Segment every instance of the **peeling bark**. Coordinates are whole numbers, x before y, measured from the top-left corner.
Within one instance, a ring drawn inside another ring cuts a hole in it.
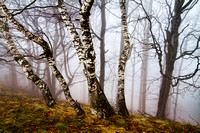
[[[23,26],[17,21],[14,18],[5,5],[4,6],[3,0],[0,0],[0,4],[4,13],[5,16],[14,27],[22,33],[29,39],[33,41],[42,47],[44,51],[44,54],[48,61],[50,67],[53,73],[59,82],[63,89],[65,96],[65,97],[69,103],[74,109],[77,114],[84,114],[84,112],[81,108],[79,104],[72,98],[67,84],[64,78],[60,72],[57,68],[55,61],[53,57],[53,53],[51,51],[48,43],[44,40],[37,36],[36,36]]]
[[[127,22],[126,7],[125,0],[120,0],[121,17],[122,29],[123,36],[124,40],[123,42],[124,44],[124,48],[121,54],[119,62],[118,71],[118,87],[117,100],[117,104],[119,111],[120,114],[125,117],[129,116],[129,113],[126,106],[124,91],[124,76],[126,63],[128,59],[129,53],[130,55],[130,50],[131,50],[129,38],[127,28]]]
[[[80,11],[81,21],[80,19],[81,24],[82,36],[82,42],[75,28],[74,24],[73,24],[69,15],[64,7],[63,1],[62,0],[58,0],[58,11],[59,11],[64,22],[68,30],[71,39],[77,52],[80,61],[82,66],[83,70],[88,82],[88,86],[90,101],[90,106],[92,113],[93,114],[97,115],[98,118],[103,118],[108,117],[115,114],[114,110],[113,109],[110,105],[96,77],[95,70],[95,52],[93,48],[93,44],[91,35],[90,31],[89,22],[90,10],[92,6],[93,2],[93,0],[89,0],[84,2],[81,7]]]
[[[89,77],[88,78],[89,94],[90,98],[91,108],[95,110],[93,113],[97,115],[98,118],[103,118],[108,117],[115,114],[114,110],[113,109],[110,105],[99,83],[96,77],[95,70],[95,59],[96,57],[95,52],[93,46],[92,38],[91,36],[89,22],[90,10],[93,4],[94,0],[88,0],[90,1],[85,1],[81,8],[80,12],[81,18],[80,23],[81,21],[82,36],[82,40],[85,47],[86,49],[85,51],[86,63],[87,61],[86,66],[88,73]]]

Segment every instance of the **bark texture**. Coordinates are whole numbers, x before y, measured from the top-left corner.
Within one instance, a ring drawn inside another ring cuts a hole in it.
[[[30,31],[23,26],[16,20],[15,19],[4,4],[3,1],[4,0],[0,0],[0,4],[2,8],[3,12],[5,16],[14,27],[22,33],[29,39],[33,41],[42,47],[44,51],[44,54],[43,54],[47,59],[50,67],[53,73],[59,82],[62,87],[66,98],[69,103],[74,109],[77,114],[84,114],[84,112],[81,108],[79,104],[72,98],[67,84],[64,78],[60,72],[57,68],[54,58],[48,43],[44,40],[30,32]]]
[[[97,115],[98,118],[103,118],[108,117],[115,114],[114,110],[113,109],[110,105],[98,81],[96,77],[95,70],[95,59],[96,57],[95,52],[93,48],[93,44],[91,35],[90,31],[89,22],[90,10],[92,6],[93,2],[93,0],[89,0],[84,2],[83,5],[81,2],[80,16],[81,18],[80,23],[81,21],[82,38],[82,42],[75,28],[74,24],[73,24],[69,15],[62,0],[58,0],[58,11],[59,11],[64,22],[68,30],[71,39],[77,52],[80,61],[83,69],[83,71],[86,77],[88,82],[88,86],[90,102],[90,106],[92,113],[93,114]]]
[[[128,32],[127,27],[127,19],[126,8],[126,4],[125,0],[120,0],[121,17],[122,29],[123,36],[124,40],[124,48],[121,54],[119,62],[118,71],[118,87],[117,100],[117,104],[119,111],[120,114],[125,117],[129,116],[129,113],[126,106],[124,90],[124,78],[125,68],[128,57],[130,53],[130,48],[131,50],[130,44]]]
[[[12,55],[13,55],[15,61],[22,67],[25,74],[27,78],[35,84],[41,90],[47,106],[52,107],[55,103],[54,99],[53,99],[49,89],[46,83],[37,76],[33,71],[31,66],[27,60],[20,54],[15,45],[9,32],[9,28],[6,21],[0,21],[0,27],[3,32],[3,36],[6,41],[8,45],[9,50],[11,54]],[[4,16],[1,11],[1,16]]]
[[[166,31],[167,37],[166,43],[168,44],[166,55],[166,67],[165,72],[163,76],[160,90],[159,97],[158,108],[157,112],[156,117],[159,118],[165,119],[165,113],[167,101],[169,94],[171,85],[174,66],[176,59],[178,45],[179,43],[178,38],[179,40],[179,35],[178,30],[181,23],[181,18],[182,8],[184,1],[180,1],[178,0],[179,1],[175,1],[174,10],[174,15],[172,18],[170,31]]]

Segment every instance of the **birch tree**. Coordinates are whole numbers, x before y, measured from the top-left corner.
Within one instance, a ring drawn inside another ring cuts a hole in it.
[[[62,0],[58,0],[58,11],[59,11],[68,31],[75,48],[82,66],[83,70],[88,82],[89,97],[90,101],[90,106],[92,114],[96,114],[98,118],[101,118],[108,117],[115,114],[114,110],[113,109],[110,105],[98,81],[96,77],[95,70],[95,56],[96,58],[95,52],[93,46],[92,38],[91,36],[89,22],[90,10],[93,4],[94,0],[85,1],[82,4],[80,0],[80,20],[82,35],[82,41],[78,34],[73,23],[72,22],[70,17],[68,13]]]
[[[117,100],[117,104],[119,111],[120,114],[125,117],[129,116],[129,113],[127,108],[126,105],[124,90],[124,76],[126,63],[130,53],[131,48],[130,45],[129,37],[127,28],[128,28],[127,24],[127,20],[126,5],[126,1],[124,0],[120,0],[121,17],[122,29],[123,37],[123,41],[124,47],[120,57],[118,69],[118,87]]]
[[[20,54],[15,45],[9,32],[9,28],[7,22],[7,21],[4,17],[3,20],[0,21],[0,29],[1,29],[3,33],[3,37],[6,41],[11,54],[12,55],[13,55],[15,61],[22,67],[25,74],[29,80],[30,80],[38,86],[42,92],[44,98],[47,105],[47,106],[51,107],[55,104],[55,100],[52,97],[48,87],[45,82],[38,77],[33,71],[31,66],[27,60]],[[1,9],[0,11],[0,15],[3,16],[5,16],[4,15]]]
[[[10,24],[14,27],[26,37],[42,47],[44,52],[42,55],[46,58],[53,73],[54,74],[61,85],[63,89],[65,96],[67,100],[74,109],[77,114],[84,114],[84,112],[81,108],[79,104],[72,98],[70,93],[69,90],[68,86],[65,80],[55,64],[55,61],[53,57],[53,54],[48,43],[43,39],[35,35],[30,31],[27,29],[16,20],[13,16],[14,15],[10,13],[3,0],[0,0],[0,4],[2,11],[1,16],[2,16],[8,20]],[[50,106],[54,104],[53,100],[49,100]],[[34,0],[33,2],[29,4],[29,6],[35,2]],[[51,99],[50,97],[50,93],[48,93],[49,95],[49,99]],[[27,8],[26,6],[24,9]],[[19,64],[22,65],[24,64]],[[46,91],[48,90],[47,88]],[[5,28],[4,30],[6,30]],[[28,68],[27,70],[29,70]],[[31,80],[33,80],[32,78]],[[46,88],[46,85],[45,86]]]
[[[92,36],[91,37],[90,27],[89,22],[90,24],[90,13],[94,0],[89,0],[79,1],[80,7],[79,18],[80,16],[80,25],[81,35],[78,34],[77,29],[74,24],[71,18],[71,14],[69,14],[68,5],[62,0],[57,0],[55,6],[53,6],[53,9],[57,9],[56,16],[59,20],[58,23],[64,22],[65,27],[68,31],[68,34],[73,44],[77,54],[85,76],[87,80],[88,84],[89,95],[91,112],[99,118],[105,118],[111,116],[115,114],[115,112],[108,101],[103,91],[102,87],[97,78],[95,71],[95,62],[96,54],[94,50]],[[65,97],[69,103],[74,109],[76,113],[80,115],[85,113],[80,106],[72,97],[70,93],[68,85],[60,71],[58,69],[56,64],[54,55],[53,48],[49,42],[47,41],[39,34],[34,33],[21,23],[19,22],[24,22],[16,18],[18,15],[28,8],[38,8],[38,6],[34,6],[35,0],[30,3],[26,6],[19,10],[17,10],[17,13],[11,12],[11,9],[8,8],[3,0],[0,0],[0,5],[2,12],[0,17],[7,20],[1,23],[3,27],[11,27],[16,30],[22,34],[21,36],[33,42],[42,48],[42,54],[40,54],[40,58],[46,58],[48,63],[49,64],[45,66],[50,68],[53,74],[56,78],[64,91]],[[122,29],[123,37],[123,41],[124,47],[120,57],[118,69],[118,93],[117,100],[119,111],[119,113],[125,117],[129,115],[126,105],[125,101],[124,90],[124,75],[126,63],[128,59],[131,49],[129,39],[127,24],[127,20],[125,0],[120,0],[121,16]],[[5,32],[5,36],[4,39],[7,40],[8,45],[12,44],[12,48],[11,46],[10,49],[14,49],[12,54],[15,59],[19,58],[24,60],[16,60],[19,64],[23,69],[28,78],[44,91],[44,96],[48,106],[54,106],[55,102],[52,97],[48,87],[33,71],[30,64],[26,60],[19,52],[15,46],[15,44],[12,40],[11,31],[8,31],[7,28],[2,28],[3,32]],[[38,84],[39,80],[42,85]],[[38,78],[38,82],[34,81]],[[63,48],[65,47],[62,45],[60,46]],[[40,8],[46,8],[45,6]],[[3,26],[4,24],[8,24],[5,26]],[[54,38],[56,42],[57,38]],[[19,55],[20,57],[14,57]],[[56,31],[52,33],[56,33]],[[49,75],[51,75],[49,71]]]

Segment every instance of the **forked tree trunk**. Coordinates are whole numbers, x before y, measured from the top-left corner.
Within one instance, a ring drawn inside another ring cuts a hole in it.
[[[124,48],[121,54],[119,62],[118,71],[118,87],[117,100],[117,104],[119,111],[120,114],[125,117],[129,116],[129,113],[126,106],[124,90],[124,76],[126,63],[131,49],[129,39],[127,28],[127,21],[126,8],[126,4],[125,0],[120,0],[121,17],[122,29],[124,44]]]
[[[83,69],[83,71],[87,79],[88,83],[89,96],[90,102],[90,106],[92,113],[93,114],[97,115],[98,118],[101,118],[108,117],[115,114],[114,110],[113,109],[110,105],[98,81],[96,77],[95,70],[95,52],[93,48],[93,45],[90,31],[89,22],[90,10],[92,6],[93,2],[93,0],[91,0],[85,1],[81,7],[80,13],[81,19],[82,40],[82,42],[75,28],[74,24],[73,24],[69,15],[65,8],[65,5],[64,5],[62,0],[58,0],[58,11],[59,11],[64,22],[68,30],[71,39],[74,44],[77,53]]]
[[[23,26],[17,21],[14,18],[7,8],[4,4],[3,0],[0,0],[0,5],[3,11],[4,16],[5,16],[14,27],[22,33],[29,39],[33,41],[42,47],[44,51],[44,54],[43,54],[47,59],[50,67],[53,73],[59,82],[64,91],[65,97],[70,105],[73,107],[74,111],[78,114],[84,114],[84,112],[78,103],[72,98],[67,84],[64,78],[60,72],[55,64],[55,59],[54,61],[53,55],[51,51],[48,43],[44,40],[37,36],[36,36]]]
[[[49,89],[45,82],[38,77],[33,71],[31,66],[27,60],[20,54],[15,45],[9,32],[9,29],[6,21],[2,22],[1,20],[0,23],[0,28],[1,28],[3,32],[3,36],[6,41],[8,45],[8,47],[10,51],[11,55],[13,55],[15,61],[22,67],[24,72],[28,79],[34,83],[42,92],[44,98],[47,105],[47,106],[52,107],[55,103],[54,99],[52,97]],[[4,16],[1,11],[1,16]]]
[[[162,79],[162,80],[159,97],[157,114],[156,115],[157,118],[165,119],[166,116],[165,115],[166,106],[170,90],[171,85],[174,66],[176,60],[177,50],[179,42],[178,39],[179,39],[179,35],[178,30],[181,23],[181,16],[183,3],[182,2],[184,1],[175,1],[174,10],[174,15],[171,22],[171,29],[170,31],[166,31],[167,37],[167,38],[166,42],[168,47],[167,46],[166,61],[166,67],[164,75]]]

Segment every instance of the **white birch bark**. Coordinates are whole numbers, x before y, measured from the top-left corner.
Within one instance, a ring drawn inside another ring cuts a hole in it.
[[[4,39],[6,40],[8,47],[10,51],[11,55],[13,55],[15,61],[22,67],[25,74],[27,78],[35,84],[42,92],[44,98],[47,105],[47,106],[52,107],[55,103],[54,99],[52,97],[49,89],[45,82],[38,77],[33,71],[31,66],[27,60],[20,54],[15,45],[9,32],[9,28],[7,24],[6,20],[2,21],[0,21],[0,29],[2,30]],[[4,16],[4,14],[0,10],[1,16]],[[5,19],[4,17],[3,19]]]
[[[102,90],[100,85],[96,77],[95,70],[95,57],[96,57],[94,49],[91,35],[90,31],[89,22],[90,10],[92,6],[94,1],[92,0],[85,1],[83,4],[81,3],[80,15],[81,21],[80,19],[81,24],[82,36],[82,42],[75,28],[74,24],[73,24],[69,15],[62,0],[58,0],[58,11],[59,11],[68,31],[77,53],[83,69],[83,71],[86,77],[88,82],[88,86],[90,101],[90,106],[92,114],[96,114],[98,118],[102,118],[111,116],[111,115],[115,114],[114,110],[113,110],[108,101],[103,91]]]
[[[43,48],[45,57],[47,58],[49,65],[53,73],[59,82],[63,89],[65,96],[65,97],[70,105],[74,108],[74,111],[78,114],[84,114],[84,112],[81,108],[79,104],[72,98],[67,84],[64,78],[60,72],[57,68],[55,61],[53,57],[53,54],[50,49],[49,45],[46,41],[35,35],[18,22],[9,11],[5,5],[3,1],[4,0],[0,0],[0,5],[2,9],[4,15],[13,26],[22,33],[29,39],[33,41],[37,44],[41,46]]]
[[[117,100],[117,104],[119,111],[120,114],[126,117],[129,115],[126,105],[125,99],[124,88],[124,81],[125,77],[124,76],[126,63],[130,53],[131,48],[130,45],[129,37],[127,27],[127,19],[126,8],[126,4],[125,0],[120,0],[121,17],[122,28],[123,38],[124,48],[121,54],[119,62],[118,71],[118,87]]]

